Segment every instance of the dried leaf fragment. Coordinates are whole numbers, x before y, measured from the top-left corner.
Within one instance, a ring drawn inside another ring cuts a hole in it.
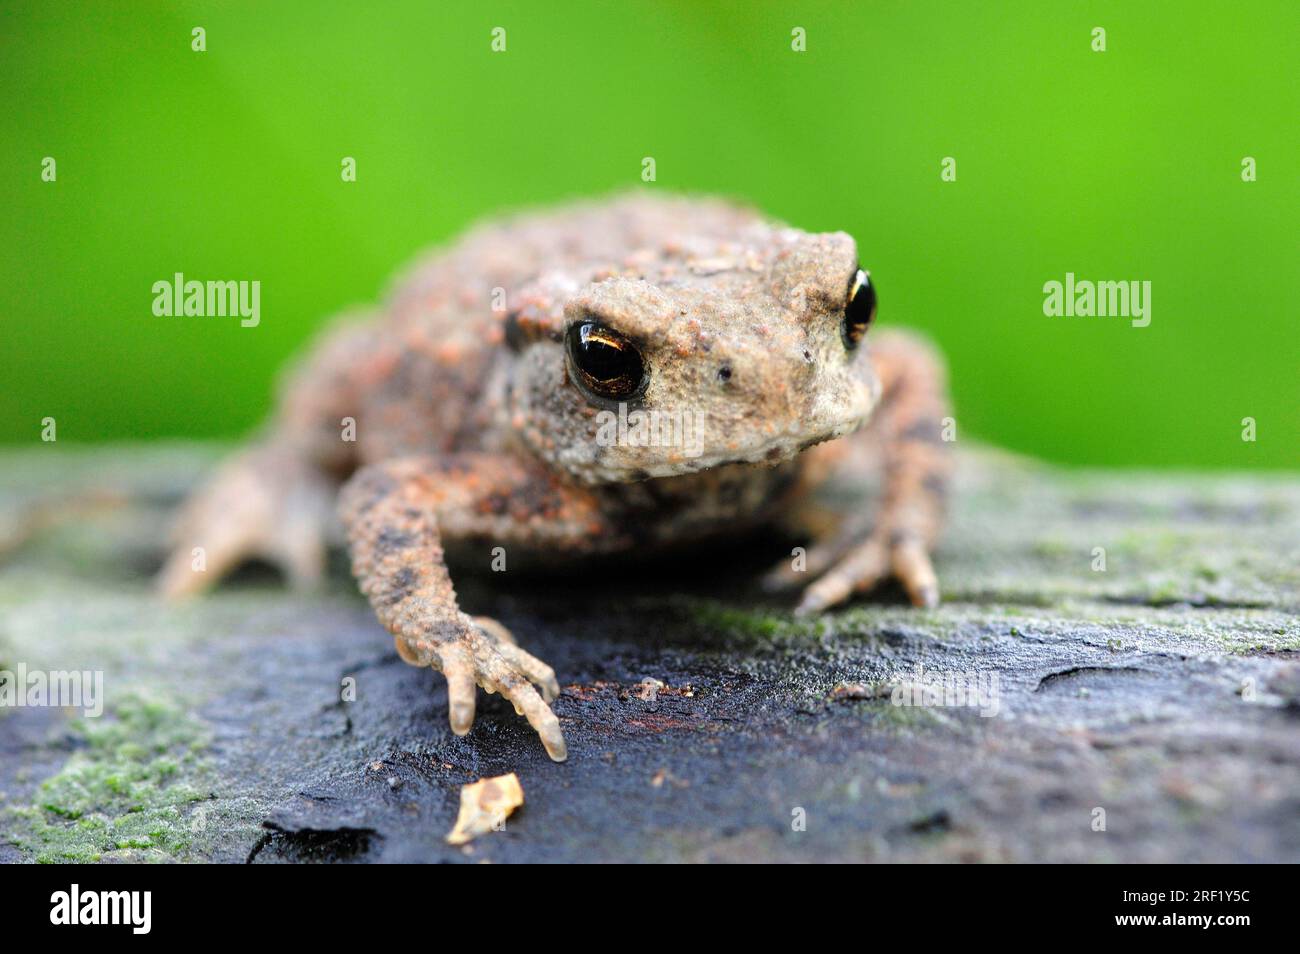
[[[504,775],[480,780],[462,787],[459,813],[455,825],[445,838],[447,842],[454,845],[461,845],[486,832],[501,829],[506,818],[524,802],[523,790],[514,772]]]

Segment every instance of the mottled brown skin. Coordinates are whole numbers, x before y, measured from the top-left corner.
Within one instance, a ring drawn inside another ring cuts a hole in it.
[[[274,559],[298,583],[320,576],[329,503],[342,482],[340,506],[356,577],[406,662],[441,670],[448,681],[451,728],[461,735],[473,724],[476,685],[505,695],[532,724],[554,760],[566,757],[559,724],[547,704],[559,691],[552,669],[515,645],[504,626],[460,611],[444,558],[444,542],[476,545],[542,552],[552,559],[677,545],[778,520],[799,524],[810,491],[854,458],[855,434],[871,417],[885,456],[884,492],[879,507],[847,514],[809,548],[803,573],[786,558],[767,578],[773,586],[808,583],[796,612],[819,612],[896,575],[919,606],[936,603],[939,591],[929,556],[940,528],[949,462],[940,428],[946,409],[942,369],[929,347],[904,334],[871,334],[859,348],[846,347],[842,326],[858,253],[844,233],[810,234],[766,221],[751,210],[720,202],[631,196],[492,223],[414,266],[380,312],[352,316],[333,329],[287,383],[275,418],[260,441],[230,461],[186,508],[160,585],[171,596],[196,592],[251,555]],[[579,386],[565,354],[565,329],[592,319],[623,334],[643,355],[648,383],[629,405],[650,413],[695,415],[699,447],[601,440],[599,413],[610,405]],[[192,570],[192,548],[206,551],[206,572]],[[343,439],[350,420],[355,420],[355,440]]]

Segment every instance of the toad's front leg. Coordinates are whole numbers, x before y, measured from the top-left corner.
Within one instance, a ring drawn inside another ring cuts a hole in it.
[[[553,669],[512,643],[505,628],[491,620],[477,620],[460,611],[444,558],[439,526],[453,524],[460,534],[507,542],[527,533],[553,536],[557,544],[580,538],[598,515],[587,497],[504,457],[483,455],[455,455],[445,458],[413,458],[367,468],[358,473],[343,490],[341,508],[356,577],[382,623],[394,636],[399,655],[410,664],[440,669],[448,683],[450,725],[457,735],[468,733],[474,719],[476,685],[505,696],[532,725],[552,759],[563,762],[567,751],[558,721],[548,705],[559,693]]]
[[[822,575],[806,588],[796,611],[800,615],[817,612],[845,601],[856,592],[868,590],[890,575],[899,578],[915,606],[934,606],[939,598],[938,582],[929,557],[941,529],[952,462],[948,444],[942,438],[943,418],[949,414],[943,368],[935,352],[919,338],[898,332],[881,335],[871,355],[883,392],[874,426],[882,433],[885,464],[884,494],[872,524],[851,517],[834,539],[819,544],[807,554],[808,570]],[[781,569],[775,582],[784,582],[791,575]]]

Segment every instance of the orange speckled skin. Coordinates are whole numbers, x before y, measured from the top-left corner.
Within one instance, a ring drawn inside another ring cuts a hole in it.
[[[947,413],[942,368],[928,347],[905,335],[870,335],[860,348],[846,347],[842,319],[858,262],[855,242],[844,233],[802,233],[725,202],[638,195],[522,216],[474,229],[462,241],[419,262],[398,282],[383,310],[348,317],[329,333],[287,382],[276,416],[263,439],[235,458],[188,505],[161,585],[173,595],[196,591],[246,556],[262,555],[283,563],[295,581],[319,576],[326,503],[343,480],[340,507],[357,578],[406,661],[440,669],[448,680],[452,727],[461,734],[473,724],[475,685],[505,694],[532,723],[553,758],[565,758],[564,739],[547,702],[558,690],[552,670],[517,646],[500,624],[460,612],[442,546],[456,541],[574,556],[678,544],[795,515],[810,490],[851,458],[849,436],[871,420],[885,454],[884,492],[878,508],[850,514],[810,549],[801,572],[784,560],[768,581],[805,587],[798,612],[817,612],[896,574],[917,604],[933,604],[939,591],[928,555],[940,527],[949,463],[940,423]],[[680,424],[672,440],[609,439],[609,423],[618,407],[577,386],[566,358],[565,331],[576,322],[595,320],[633,341],[646,367],[645,387],[622,409]],[[208,549],[208,573],[192,573],[190,554],[196,545]]]

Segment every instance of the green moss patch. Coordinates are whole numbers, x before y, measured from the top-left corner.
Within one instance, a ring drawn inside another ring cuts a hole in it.
[[[201,725],[172,704],[153,697],[132,694],[102,718],[78,720],[71,734],[80,746],[60,771],[40,785],[32,804],[8,810],[12,840],[41,863],[88,862],[107,860],[177,860],[183,858],[191,842],[190,814],[193,804],[211,797],[205,784],[207,772],[202,755],[207,737]]]

